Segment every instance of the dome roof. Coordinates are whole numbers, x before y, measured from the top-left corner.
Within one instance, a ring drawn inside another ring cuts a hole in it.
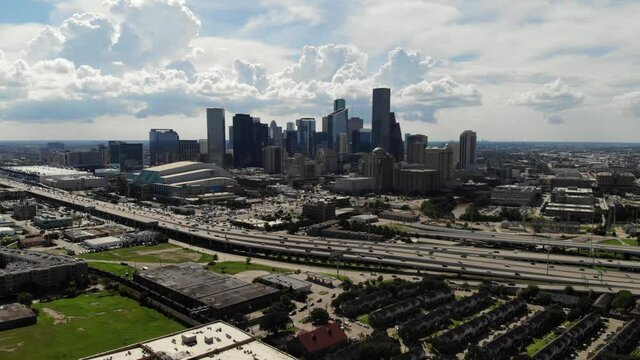
[[[377,148],[373,149],[372,154],[377,155],[385,155],[386,153],[386,151],[381,147],[375,147]]]

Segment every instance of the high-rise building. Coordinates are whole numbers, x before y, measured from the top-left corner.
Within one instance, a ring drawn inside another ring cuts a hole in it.
[[[461,170],[471,170],[475,166],[476,160],[476,133],[470,130],[466,130],[460,135],[459,148],[459,166]]]
[[[271,174],[281,174],[283,171],[283,152],[281,147],[277,146],[266,146],[263,150],[263,162],[264,172]]]
[[[233,126],[234,138],[233,151],[234,165],[236,168],[253,167],[262,167],[262,149],[268,145],[268,125],[260,123],[258,118],[253,118],[248,114],[236,114],[233,118]]]
[[[314,118],[302,118],[297,120],[296,119],[298,142],[298,148],[299,152],[304,154],[308,156],[313,156],[314,144],[314,140],[316,129],[316,122]]]
[[[222,167],[224,166],[224,157],[226,152],[225,135],[226,128],[225,125],[225,111],[221,108],[207,108],[207,131],[208,153],[209,162],[214,163]]]
[[[352,152],[357,153],[367,153],[371,152],[372,148],[372,134],[371,129],[360,129],[353,132],[352,135]]]
[[[346,103],[345,99],[335,99],[334,102],[334,112],[341,110],[346,108]]]
[[[326,123],[327,141],[328,147],[338,151],[339,144],[338,141],[338,136],[342,133],[347,133],[348,111],[347,107],[339,110],[337,110],[326,116],[326,120],[323,118],[323,132]]]
[[[390,108],[390,88],[378,88],[373,89],[372,104],[372,147],[381,147],[387,151],[390,151],[390,133],[391,129]]]
[[[377,191],[388,191],[392,189],[393,185],[393,178],[395,161],[393,156],[380,147],[376,147],[370,154],[365,155],[362,159],[362,174],[366,177],[370,177],[375,179],[375,187]]]
[[[200,153],[200,145],[197,140],[179,140],[179,155],[178,160],[181,161],[195,161],[193,162],[199,161]]]
[[[269,126],[269,142],[271,145],[278,146],[283,146],[283,134],[282,127],[278,126],[276,122],[272,121]]]
[[[359,130],[363,128],[364,122],[362,118],[356,117],[352,117],[348,119],[347,124],[347,134],[348,142],[350,146],[350,151],[354,151],[353,146],[353,132]]]
[[[428,140],[427,136],[423,135],[406,135],[407,149],[407,162],[411,164],[420,164],[424,163],[425,148],[428,144]]]
[[[401,133],[400,124],[396,120],[395,113],[391,111],[390,116],[390,126],[389,147],[389,151],[394,157],[397,162],[404,161],[404,146]]]
[[[173,129],[151,129],[149,133],[149,143],[150,165],[154,166],[157,165],[165,164],[177,161],[179,156],[179,148],[180,144],[179,135]]]
[[[109,141],[109,159],[112,166],[118,166],[121,172],[129,172],[142,170],[144,166],[143,147],[143,143],[128,143],[121,141]]]
[[[339,147],[338,153],[341,155],[349,154],[349,148],[348,144],[347,135],[346,133],[340,133],[338,137],[338,145],[339,143],[338,149]]]
[[[425,147],[419,142],[415,142],[407,144],[407,163],[412,164],[422,164],[424,161]]]
[[[295,131],[295,123],[293,122],[287,122],[286,125],[286,131]]]
[[[450,144],[446,144],[443,148],[429,147],[424,150],[424,161],[423,163],[427,169],[433,169],[438,171],[442,183],[445,183],[449,181],[453,178],[454,162],[454,155],[452,146]]]
[[[288,157],[293,157],[293,156],[298,150],[298,138],[297,131],[293,130],[287,130],[285,133],[286,136],[285,141],[285,149]]]

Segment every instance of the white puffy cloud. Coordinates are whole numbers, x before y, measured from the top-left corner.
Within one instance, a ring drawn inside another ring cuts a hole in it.
[[[636,117],[640,117],[640,90],[629,92],[613,97],[613,103],[621,109],[622,109],[624,113],[629,114]]]
[[[268,85],[268,81],[266,75],[266,71],[265,67],[261,64],[253,64],[247,61],[235,59],[232,66],[232,70],[237,80],[241,83],[251,85],[255,87],[260,90],[264,89]]]
[[[285,69],[280,76],[300,82],[316,80],[317,81],[330,81],[339,70],[344,67],[356,65],[362,69],[366,69],[368,56],[357,48],[355,45],[333,44],[328,44],[317,47],[313,46],[304,46],[302,55],[297,63]]]
[[[187,55],[190,49],[190,43],[198,34],[201,25],[199,20],[185,4],[184,0],[148,0],[144,1],[124,0],[116,0],[110,9],[114,17],[119,22],[120,32],[117,42],[113,46],[114,58],[132,66],[140,66],[150,63],[164,62]]]
[[[39,34],[30,41],[24,51],[27,59],[35,61],[55,57],[61,50],[65,39],[59,31],[54,29],[50,26],[46,26],[41,30]]]
[[[582,103],[585,97],[583,93],[568,86],[559,78],[554,81],[546,84],[540,88],[533,90],[514,94],[508,102],[513,105],[525,106],[530,107],[538,111],[545,113],[557,112],[575,107]]]
[[[418,120],[428,122],[436,122],[436,113],[441,109],[470,106],[482,105],[482,97],[480,92],[474,85],[463,85],[456,83],[450,76],[446,76],[439,80],[430,82],[425,80],[401,89],[397,92],[398,99],[396,103],[398,106],[401,117],[406,120]]]
[[[402,48],[397,48],[389,52],[387,62],[383,64],[374,76],[374,82],[378,85],[399,87],[418,82],[422,80],[428,68],[434,64],[432,58],[423,58],[418,52],[412,51],[408,51]]]
[[[130,68],[137,68],[147,65],[156,65],[165,64],[188,55],[191,50],[191,41],[199,34],[200,22],[181,0],[147,0],[143,1],[125,0],[116,0],[110,3],[109,12],[104,14],[90,12],[76,13],[65,20],[59,28],[47,26],[30,42],[25,51],[28,59],[34,61],[62,57],[79,64],[104,67],[113,64],[122,64]]]

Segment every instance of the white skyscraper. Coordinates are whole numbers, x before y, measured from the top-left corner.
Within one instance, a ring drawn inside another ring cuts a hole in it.
[[[220,166],[224,166],[225,146],[225,113],[223,108],[207,108],[207,138],[209,162],[214,163]]]

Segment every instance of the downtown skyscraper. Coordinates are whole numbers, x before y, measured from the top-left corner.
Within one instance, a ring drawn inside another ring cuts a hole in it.
[[[372,147],[380,147],[388,151],[390,150],[390,132],[391,128],[390,121],[390,88],[373,88],[372,107]]]
[[[214,163],[222,167],[224,166],[224,159],[226,150],[225,143],[225,111],[221,108],[207,108],[207,131],[208,153],[208,159],[210,163]]]
[[[462,170],[470,170],[474,167],[476,160],[476,133],[471,130],[466,130],[460,135],[459,144],[459,168]]]

